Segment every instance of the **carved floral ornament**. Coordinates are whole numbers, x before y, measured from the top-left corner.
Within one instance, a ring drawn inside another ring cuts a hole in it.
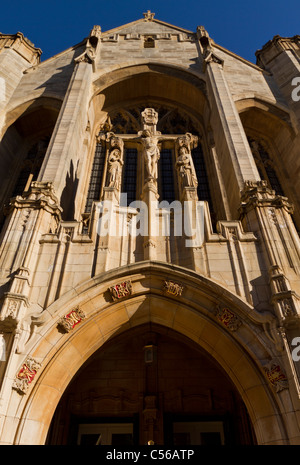
[[[72,330],[85,318],[85,314],[81,309],[78,308],[74,309],[65,315],[59,320],[58,325],[63,328],[66,332],[70,332]]]
[[[35,378],[37,372],[42,365],[32,358],[28,357],[20,369],[14,380],[12,387],[20,393],[22,394],[26,394],[29,388],[29,386]]]

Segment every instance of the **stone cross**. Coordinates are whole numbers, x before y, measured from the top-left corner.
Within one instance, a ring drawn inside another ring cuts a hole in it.
[[[151,10],[147,10],[147,11],[148,12],[144,13],[143,14],[145,21],[152,21],[154,19],[155,13],[152,13]]]

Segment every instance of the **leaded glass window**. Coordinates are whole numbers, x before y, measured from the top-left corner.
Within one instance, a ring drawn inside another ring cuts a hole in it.
[[[91,209],[93,201],[99,201],[100,199],[102,183],[104,167],[105,157],[105,147],[104,143],[100,140],[96,145],[95,153],[90,180],[87,198],[86,203],[85,212],[87,213],[91,212]]]
[[[192,150],[192,157],[197,177],[198,183],[197,192],[198,196],[198,200],[203,201],[207,201],[211,208],[211,198],[205,162],[203,152],[200,143],[197,147]]]
[[[39,141],[31,147],[24,161],[23,161],[21,170],[13,192],[12,196],[22,195],[25,190],[28,190],[32,181],[36,181],[40,171],[49,142],[49,138],[46,138]]]
[[[136,193],[137,171],[137,148],[125,148],[124,154],[125,160],[123,174],[122,193],[127,193],[127,205],[136,200]]]
[[[270,187],[274,190],[276,194],[284,196],[284,193],[273,164],[273,162],[269,155],[269,152],[264,143],[260,142],[249,137],[248,141],[251,148],[254,159],[261,178],[263,180],[267,181]]]
[[[211,196],[206,167],[202,147],[200,143],[199,145],[192,150],[192,157],[196,173],[198,184],[197,189],[198,201],[207,201],[209,206],[211,221],[214,229],[216,225],[216,215],[214,211]]]
[[[159,167],[160,181],[159,185],[160,187],[160,200],[164,200],[170,203],[175,200],[174,181],[174,177],[173,158],[171,149],[162,149],[160,153]]]

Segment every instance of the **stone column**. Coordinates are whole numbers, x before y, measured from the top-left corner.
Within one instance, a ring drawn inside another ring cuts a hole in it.
[[[250,230],[257,234],[261,237],[264,248],[266,265],[270,268],[276,266],[288,273],[292,270],[296,275],[300,274],[299,262],[300,256],[300,241],[295,229],[291,216],[293,209],[287,198],[275,194],[275,191],[269,188],[266,181],[253,182],[246,181],[241,196],[241,200],[240,215],[246,229]]]
[[[101,202],[95,204],[95,209],[93,215],[98,223],[96,230],[96,252],[94,272],[96,275],[109,269],[119,266],[121,250],[120,246],[122,238],[122,234],[124,234],[124,224],[122,228],[123,215],[120,211],[120,201],[122,174],[124,162],[124,141],[111,132],[106,135],[107,154],[106,155],[107,165],[105,185],[103,189],[103,194]]]
[[[142,200],[147,207],[147,211],[145,214],[145,227],[144,244],[143,242],[144,250],[144,260],[156,260],[156,248],[157,226],[157,222],[158,220],[156,216],[158,201],[158,197],[157,185],[155,181],[149,180],[144,184],[142,196]]]
[[[64,188],[69,187],[73,190],[73,186],[67,186],[67,182],[71,183],[75,181],[77,164],[81,154],[84,135],[88,122],[88,113],[89,101],[92,90],[92,76],[95,69],[95,60],[99,45],[101,30],[99,26],[95,26],[91,32],[84,53],[75,59],[75,67],[62,106],[45,158],[38,180],[45,182],[52,182],[57,195],[60,199]]]
[[[297,234],[291,217],[292,207],[285,197],[276,195],[274,191],[270,189],[264,180],[256,183],[246,182],[242,192],[241,217],[245,226],[256,234],[261,244],[270,284],[270,301],[278,321],[278,327],[283,338],[282,343],[286,350],[281,355],[286,362],[287,369],[291,369],[291,375],[294,379],[299,396],[300,394],[300,370],[292,359],[292,339],[300,336],[300,291],[299,280],[300,270],[299,266],[300,254],[300,240]]]
[[[142,151],[144,160],[144,183],[142,196],[142,200],[147,208],[147,220],[145,225],[144,238],[144,260],[156,260],[156,245],[157,229],[158,225],[156,216],[158,205],[158,197],[159,199],[157,184],[157,166],[160,155],[159,143],[161,134],[156,130],[156,126],[158,119],[158,114],[153,108],[146,108],[142,114],[143,130],[139,133],[143,147]]]
[[[26,344],[31,334],[31,316],[38,311],[43,311],[39,306],[31,306],[30,297],[31,285],[35,275],[36,266],[40,250],[40,240],[43,234],[55,232],[60,221],[61,210],[55,197],[51,183],[33,182],[29,190],[13,199],[7,212],[8,227],[4,228],[0,251],[0,268],[2,272],[2,290],[0,312],[0,334],[4,335],[6,342],[6,359],[2,364],[1,369],[3,376],[3,380],[0,393],[0,417],[6,408],[1,403],[3,398],[9,399],[2,394],[9,387],[16,368],[15,364],[18,359],[18,355],[24,352]]]
[[[177,175],[180,194],[180,200],[182,204],[182,218],[183,222],[182,247],[182,251],[185,251],[186,257],[184,257],[185,265],[197,271],[203,272],[203,269],[198,267],[202,262],[202,256],[201,248],[204,238],[204,210],[201,216],[201,210],[203,202],[198,201],[197,189],[198,183],[191,153],[191,151],[197,144],[198,138],[188,133],[177,138],[175,143],[176,165]]]
[[[13,318],[18,323],[22,321],[26,314],[26,310],[29,304],[30,283],[34,273],[39,253],[39,241],[42,235],[50,232],[55,232],[59,223],[61,211],[57,199],[54,195],[52,185],[47,183],[33,182],[30,189],[21,196],[17,196],[10,205],[7,214],[7,221],[10,227],[4,228],[5,233],[2,242],[0,250],[0,268],[5,274],[2,279],[4,280],[6,276],[10,276],[10,280],[6,283],[7,291],[4,295],[3,303],[0,312],[0,321],[4,321],[7,318]]]
[[[205,72],[207,76],[207,84],[208,96],[211,107],[211,118],[210,122],[214,135],[217,153],[225,184],[228,199],[231,211],[232,219],[236,219],[240,201],[240,194],[245,180],[257,181],[260,179],[242,124],[230,91],[226,81],[226,77],[223,68],[223,61],[215,54],[211,40],[203,27],[198,27],[197,31],[197,35],[204,63]]]

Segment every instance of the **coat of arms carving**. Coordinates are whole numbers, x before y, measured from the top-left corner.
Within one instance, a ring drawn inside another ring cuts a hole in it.
[[[164,281],[164,289],[166,292],[175,296],[181,296],[184,288],[185,287],[181,284],[170,280],[168,281]]]
[[[279,365],[277,363],[271,362],[263,367],[266,373],[266,375],[269,381],[277,393],[278,392],[279,392],[287,388],[288,388],[288,381],[286,376]]]
[[[67,332],[71,331],[78,324],[85,318],[85,314],[84,313],[81,309],[78,308],[74,309],[65,315],[59,320],[58,324]]]
[[[241,321],[239,319],[232,311],[227,308],[223,308],[219,306],[218,306],[215,313],[216,318],[225,326],[231,331],[236,331],[239,327],[241,325]]]
[[[37,372],[41,366],[41,364],[37,362],[37,361],[30,357],[28,357],[25,362],[24,362],[15,379],[13,383],[13,388],[17,390],[19,392],[23,394],[27,394],[26,393]]]
[[[129,280],[122,282],[110,287],[109,289],[111,296],[114,301],[117,301],[126,297],[132,294],[132,284],[130,280]]]

